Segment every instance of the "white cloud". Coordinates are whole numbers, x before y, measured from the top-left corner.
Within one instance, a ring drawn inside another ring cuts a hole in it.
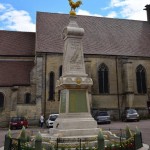
[[[101,15],[97,14],[93,14],[88,11],[79,9],[77,12],[77,15],[83,15],[90,16],[94,16],[101,17]]]
[[[124,5],[124,3],[123,5],[124,1],[121,2],[121,0],[111,0],[111,5],[110,3],[111,7],[119,7]]]
[[[145,10],[142,10],[146,7],[144,6],[150,3],[150,1],[148,0],[110,0],[110,5],[108,6],[109,7],[101,8],[101,10],[105,10],[109,13],[106,15],[105,14],[106,17],[113,18],[122,18],[134,20],[142,20],[146,21],[147,19],[147,15]],[[80,8],[77,12],[78,16],[79,15],[96,16],[101,17],[103,16],[99,14],[93,14],[86,10],[82,10]]]
[[[4,10],[5,8],[1,3],[0,6],[0,11]]]
[[[124,18],[136,20],[147,20],[147,18],[146,11],[142,10],[146,7],[144,6],[150,3],[150,1],[148,0],[111,0],[110,7],[111,8],[120,8],[120,10],[119,14]]]
[[[16,10],[10,5],[6,5],[0,4],[0,21],[2,25],[1,26],[3,27],[0,27],[1,29],[10,30],[22,31],[35,32],[35,25],[32,21],[30,16],[29,13],[23,10]]]
[[[107,16],[109,18],[116,18],[117,17],[117,13],[114,11],[110,12]]]

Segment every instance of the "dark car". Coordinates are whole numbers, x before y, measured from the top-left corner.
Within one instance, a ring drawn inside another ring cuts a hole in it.
[[[28,126],[28,122],[26,118],[24,117],[12,117],[9,124],[10,128],[10,129],[14,129],[21,128],[24,126],[26,129]]]
[[[124,111],[121,116],[122,121],[139,121],[140,117],[139,119],[139,115],[138,112],[134,109],[128,109]]]
[[[102,124],[106,123],[110,124],[111,123],[111,119],[110,116],[107,111],[99,111],[96,117],[95,118],[97,122],[97,124]]]

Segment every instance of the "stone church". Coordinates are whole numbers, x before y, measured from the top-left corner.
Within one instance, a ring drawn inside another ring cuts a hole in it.
[[[83,39],[83,45],[85,65],[87,75],[93,79],[93,85],[89,90],[90,103],[91,107],[91,111],[96,110],[105,110],[109,111],[113,119],[118,119],[122,111],[126,108],[136,108],[140,114],[144,116],[148,115],[148,107],[150,95],[150,15],[150,5],[146,5],[145,8],[147,15],[148,21],[140,21],[121,19],[116,19],[100,17],[86,16],[77,16],[77,22],[80,27],[84,28],[85,32]],[[69,19],[69,15],[65,14],[48,13],[42,12],[37,12],[36,27],[36,32],[34,32],[0,31],[0,114],[0,120],[3,124],[7,124],[11,116],[24,116],[29,119],[30,123],[34,123],[38,120],[41,113],[44,113],[46,118],[51,113],[58,113],[60,98],[60,91],[54,87],[56,87],[56,82],[62,74],[63,69],[62,64],[63,57],[64,43],[62,32],[64,28],[68,25]]]

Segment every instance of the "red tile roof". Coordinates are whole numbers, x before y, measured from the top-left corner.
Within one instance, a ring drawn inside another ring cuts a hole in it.
[[[145,21],[139,21],[120,19],[114,19],[101,17],[81,16],[77,16],[77,22],[80,27],[84,28],[85,32],[83,39],[83,48],[85,54],[91,54],[114,55],[137,56],[143,56],[150,57],[150,24]],[[62,38],[62,32],[63,28],[67,26],[69,22],[69,15],[63,14],[57,14],[38,12],[37,15],[36,50],[36,52],[43,52],[62,53],[64,46],[64,42]]]
[[[34,63],[31,61],[0,61],[0,86],[6,86],[23,85],[29,85],[30,83],[30,71],[32,70]]]
[[[31,32],[24,32],[8,31],[4,31],[0,30],[0,56],[5,55],[7,55],[11,56],[9,55],[28,56],[33,56],[35,51],[35,33]]]

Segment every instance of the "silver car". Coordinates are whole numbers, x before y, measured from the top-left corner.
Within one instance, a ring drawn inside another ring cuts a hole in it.
[[[123,112],[121,117],[122,121],[139,121],[140,119],[138,112],[134,109],[128,109]]]
[[[102,124],[106,123],[110,124],[111,123],[111,119],[110,116],[107,111],[99,111],[97,117],[96,118],[97,124]]]

